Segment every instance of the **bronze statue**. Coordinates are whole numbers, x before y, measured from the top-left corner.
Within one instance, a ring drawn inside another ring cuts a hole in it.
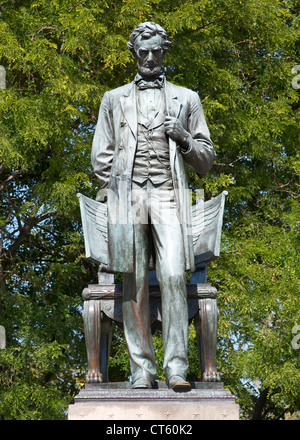
[[[156,367],[150,327],[148,277],[149,269],[155,268],[162,298],[162,330],[164,349],[164,369],[168,386],[174,389],[191,389],[186,379],[188,368],[188,319],[186,282],[185,271],[194,271],[194,256],[188,186],[185,164],[189,165],[199,174],[206,174],[212,168],[215,153],[198,94],[191,90],[168,83],[162,71],[162,61],[170,45],[163,27],[151,22],[146,22],[138,25],[131,34],[128,47],[137,61],[138,72],[133,82],[105,93],[100,108],[92,149],[92,164],[101,186],[100,195],[107,194],[108,236],[108,253],[107,272],[123,272],[123,315],[124,331],[129,353],[133,383],[132,388],[152,388],[156,373]]]

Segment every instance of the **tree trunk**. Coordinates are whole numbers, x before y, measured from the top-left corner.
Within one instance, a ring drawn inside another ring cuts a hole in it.
[[[253,413],[252,420],[262,420],[264,411],[268,396],[269,389],[267,388],[265,389],[260,391],[260,394],[256,402]]]

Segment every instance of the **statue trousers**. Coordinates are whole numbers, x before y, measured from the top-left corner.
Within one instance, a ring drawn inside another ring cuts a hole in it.
[[[154,246],[156,266],[156,273],[160,288],[162,305],[162,332],[164,351],[164,360],[163,367],[167,380],[174,375],[179,375],[185,379],[188,368],[188,316],[184,253],[182,229],[179,219],[172,183],[168,181],[163,184],[154,186],[149,179],[143,185],[132,183],[132,208],[134,228],[134,273],[123,273],[123,315],[124,331],[130,357],[131,373],[134,381],[144,376],[154,380],[156,373],[156,364],[152,341],[149,305],[149,289],[148,285],[150,242]]]

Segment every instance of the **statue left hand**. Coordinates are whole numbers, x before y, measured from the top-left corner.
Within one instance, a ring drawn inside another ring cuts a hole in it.
[[[180,120],[174,117],[168,116],[166,116],[164,125],[166,134],[171,137],[174,141],[181,143],[184,143],[188,135],[188,132],[184,129]]]

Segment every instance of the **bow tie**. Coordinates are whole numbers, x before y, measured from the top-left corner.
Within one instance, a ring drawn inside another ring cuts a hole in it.
[[[164,83],[164,78],[163,76],[159,76],[159,77],[153,80],[147,80],[140,77],[135,80],[135,82],[140,90],[143,90],[153,88],[157,88],[159,89],[163,87]]]

